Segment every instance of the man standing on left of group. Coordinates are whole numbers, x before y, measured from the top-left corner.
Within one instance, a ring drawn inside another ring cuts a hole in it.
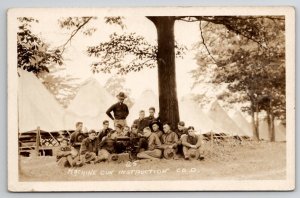
[[[117,95],[118,101],[118,102],[111,106],[106,112],[107,115],[113,120],[115,125],[118,124],[122,125],[122,127],[126,126],[127,125],[126,120],[127,116],[129,115],[129,111],[128,107],[124,102],[124,101],[127,96],[122,92],[121,92]],[[113,115],[110,113],[113,112]]]

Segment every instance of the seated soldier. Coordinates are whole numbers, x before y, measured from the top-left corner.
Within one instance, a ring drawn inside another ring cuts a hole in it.
[[[109,122],[108,120],[104,120],[103,122],[103,126],[102,130],[100,130],[98,135],[97,135],[99,140],[101,141],[103,137],[107,136],[111,131],[114,131],[110,128],[109,127]]]
[[[163,126],[163,129],[164,133],[161,138],[162,147],[164,151],[164,153],[163,154],[166,159],[175,158],[177,158],[176,154],[178,141],[178,137],[176,133],[172,131],[169,123],[165,123]]]
[[[125,136],[129,136],[130,131],[130,127],[128,126],[124,126],[123,131],[123,135]]]
[[[120,140],[120,139],[124,138],[128,137],[126,133],[125,135],[123,128],[121,124],[116,124],[115,127],[115,131],[113,131],[110,137],[111,139],[115,140],[115,149],[116,153],[123,153],[126,149],[126,143],[128,142],[124,141]]]
[[[79,166],[83,165],[80,162],[77,150],[76,150],[68,145],[68,142],[69,140],[65,138],[65,139],[62,140],[60,144],[61,145],[58,152],[57,153],[57,157],[56,155],[57,161],[59,166],[64,167],[68,167]]]
[[[96,153],[98,152],[98,148],[99,142],[97,138],[96,137],[96,131],[94,130],[90,130],[88,133],[88,137],[83,140],[81,144],[80,151],[80,160],[84,163],[97,162],[97,157]]]
[[[148,120],[149,125],[153,122],[157,121],[155,117],[155,108],[154,107],[150,107],[149,110],[149,116],[145,118]]]
[[[184,157],[186,160],[193,159],[200,159],[200,149],[202,141],[201,136],[196,134],[194,129],[195,128],[191,126],[189,127],[188,128],[188,133],[187,135],[183,135],[181,139],[183,147],[183,151]]]
[[[183,121],[179,121],[181,122],[178,122],[177,128],[178,127],[176,131],[175,131],[180,139],[182,135],[187,134],[187,127],[186,129],[185,124]]]
[[[138,126],[135,124],[134,123],[131,127],[131,132],[130,130],[129,136],[131,139],[140,137],[141,135],[142,134],[138,133]]]
[[[116,124],[115,126],[115,130],[111,132],[110,138],[112,139],[116,139],[120,137],[127,137],[127,134],[124,133],[123,128],[121,124]]]
[[[183,135],[187,135],[187,128],[185,127],[185,123],[182,121],[180,121],[179,123],[178,121],[177,128],[175,131],[179,138],[180,139],[178,143],[178,148],[177,153],[181,155],[183,155],[182,151],[183,149],[181,142],[181,138]]]
[[[140,159],[157,159],[161,158],[162,152],[160,149],[161,145],[161,143],[158,137],[155,133],[151,132],[151,130],[149,127],[145,127],[143,131],[143,135],[146,139],[148,144],[147,149],[138,153],[137,156]]]
[[[135,120],[134,120],[133,124],[135,124],[139,127],[138,128],[139,133],[142,133],[144,128],[149,126],[149,120],[145,118],[145,111],[143,110],[142,109],[139,113],[139,118]]]
[[[87,137],[85,133],[84,134],[82,130],[83,128],[83,123],[81,122],[77,122],[76,124],[76,128],[74,132],[70,135],[70,146],[74,148],[78,151],[79,151],[82,140],[86,138]]]
[[[163,134],[163,133],[160,129],[159,124],[160,126],[160,123],[156,121],[155,121],[151,123],[150,126],[151,129],[153,133],[155,133],[160,139],[161,137]]]
[[[105,161],[109,159],[110,155],[116,153],[116,152],[115,148],[116,140],[110,138],[109,134],[108,136],[103,137],[102,140],[99,145],[98,158],[99,161]]]

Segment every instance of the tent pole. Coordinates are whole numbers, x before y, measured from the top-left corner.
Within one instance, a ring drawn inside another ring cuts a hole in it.
[[[40,127],[37,127],[36,142],[36,156],[39,156],[39,152],[40,138]]]

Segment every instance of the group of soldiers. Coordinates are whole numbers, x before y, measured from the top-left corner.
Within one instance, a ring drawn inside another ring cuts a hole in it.
[[[161,123],[159,117],[155,118],[155,107],[149,107],[149,116],[145,118],[145,110],[140,110],[138,119],[134,120],[133,124],[129,127],[126,122],[126,118],[129,113],[128,107],[123,102],[126,97],[122,92],[117,96],[119,101],[108,109],[106,113],[114,121],[114,129],[110,128],[108,120],[104,120],[101,131],[91,130],[87,131],[87,133],[83,133],[83,122],[77,122],[75,132],[72,133],[69,139],[65,138],[61,141],[61,145],[57,154],[57,160],[59,165],[66,167],[81,166],[88,163],[99,163],[103,161],[117,160],[119,156],[125,153],[129,155],[131,159],[135,160],[142,159],[158,159],[162,158],[171,159],[178,159],[181,154],[187,160],[196,159],[200,159],[201,136],[196,134],[193,126],[186,128],[183,121],[179,122],[176,129],[173,131],[169,123]]]

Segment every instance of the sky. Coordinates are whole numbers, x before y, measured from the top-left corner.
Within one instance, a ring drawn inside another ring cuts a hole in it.
[[[89,22],[88,27],[94,27],[98,30],[91,36],[87,36],[81,33],[78,33],[67,46],[64,56],[65,61],[63,66],[67,69],[59,74],[64,75],[68,74],[78,78],[82,81],[90,77],[94,77],[103,85],[112,74],[92,74],[90,67],[91,63],[97,59],[87,56],[86,50],[88,46],[94,46],[104,41],[108,40],[110,34],[114,32],[120,33],[125,32],[129,33],[134,32],[145,37],[148,42],[155,44],[157,37],[155,26],[145,17],[126,17],[124,20],[126,27],[123,31],[119,26],[105,24],[103,18],[99,17],[98,19]],[[177,91],[179,98],[191,93],[196,93],[197,89],[191,90],[193,80],[189,72],[197,67],[196,61],[194,58],[195,52],[192,48],[193,44],[200,41],[200,35],[198,23],[190,23],[177,21],[175,24],[175,28],[174,32],[176,41],[180,44],[184,45],[189,49],[183,59],[179,58],[176,59]],[[52,46],[59,46],[66,42],[70,35],[70,30],[64,30],[59,27],[58,22],[59,17],[45,17],[43,18],[39,17],[39,23],[32,25],[32,31],[42,37],[48,43]],[[157,68],[151,69],[147,68],[139,72],[133,72],[126,75],[126,83],[124,86],[131,89],[132,98],[137,99],[145,89],[152,89],[158,95],[158,87]]]

